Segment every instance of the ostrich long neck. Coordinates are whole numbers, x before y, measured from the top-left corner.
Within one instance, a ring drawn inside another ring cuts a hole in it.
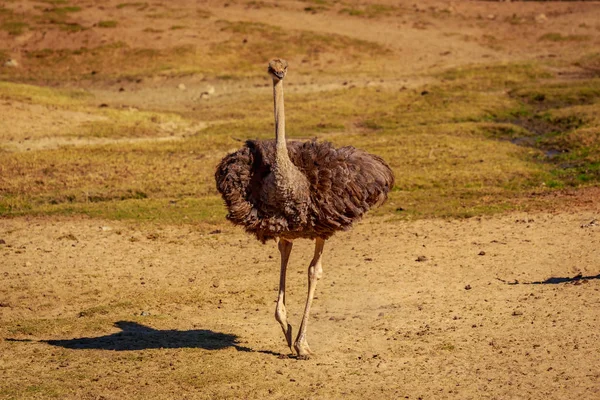
[[[274,99],[275,129],[276,137],[276,159],[278,166],[282,171],[293,165],[288,154],[285,133],[285,120],[284,105],[283,84],[283,80],[274,81],[273,89]]]

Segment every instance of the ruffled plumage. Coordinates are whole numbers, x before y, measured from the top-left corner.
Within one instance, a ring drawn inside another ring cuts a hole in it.
[[[290,239],[301,238],[328,238],[338,231],[347,230],[371,208],[384,202],[394,183],[394,174],[383,159],[350,146],[335,149],[331,143],[314,141],[302,142],[288,142],[287,147],[290,160],[308,180],[308,196],[299,196],[305,199],[294,207],[294,213],[284,212],[278,203],[272,199],[278,198],[271,187],[263,187],[275,164],[276,146],[274,140],[250,140],[239,150],[226,156],[218,165],[215,175],[217,187],[223,198],[229,211],[227,218],[233,223],[244,227],[246,231],[255,235],[261,242],[278,237]]]

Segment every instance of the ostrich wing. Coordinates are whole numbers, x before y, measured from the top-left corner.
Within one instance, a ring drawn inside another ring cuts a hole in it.
[[[381,158],[350,146],[335,149],[330,142],[318,142],[313,140],[308,142],[294,144],[288,148],[292,162],[305,174],[310,184],[314,229],[320,237],[327,238],[338,230],[346,230],[368,210],[383,203],[394,183],[394,175],[390,168]]]

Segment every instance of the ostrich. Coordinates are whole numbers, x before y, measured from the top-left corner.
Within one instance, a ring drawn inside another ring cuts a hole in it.
[[[283,84],[288,65],[284,59],[274,59],[269,62],[268,71],[273,80],[275,131],[276,140],[248,140],[241,149],[224,157],[217,167],[215,175],[217,187],[225,202],[228,209],[227,219],[233,223],[242,226],[264,244],[269,239],[278,239],[278,247],[281,257],[280,281],[275,316],[281,326],[291,352],[296,352],[299,359],[307,358],[312,354],[306,338],[307,324],[317,281],[322,275],[322,257],[325,241],[338,231],[348,230],[369,209],[384,202],[394,183],[393,172],[383,159],[350,146],[337,148],[328,142],[286,142],[285,131]],[[286,270],[294,239],[316,239],[314,256],[308,267],[308,294],[298,334],[292,349],[292,326],[288,323],[285,304]]]

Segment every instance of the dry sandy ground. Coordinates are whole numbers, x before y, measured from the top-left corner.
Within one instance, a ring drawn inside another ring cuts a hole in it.
[[[15,219],[2,221],[0,230],[2,261],[0,268],[0,354],[15,355],[9,359],[0,358],[1,397],[120,398],[311,398],[453,398],[596,399],[600,397],[600,210],[597,205],[585,210],[547,214],[519,214],[463,220],[424,220],[413,222],[392,222],[370,217],[351,232],[338,235],[327,243],[323,278],[319,284],[309,328],[309,341],[316,355],[307,362],[280,356],[289,354],[279,327],[273,317],[278,281],[278,254],[274,242],[264,246],[231,227],[208,234],[189,226],[177,227],[133,226],[117,222],[82,219]],[[292,253],[287,304],[295,329],[301,314],[306,288],[305,270],[313,249],[308,241],[300,241]]]
[[[274,243],[263,246],[236,229],[187,226],[157,226],[79,218],[21,218],[0,220],[0,396],[0,398],[114,399],[262,398],[555,399],[599,399],[600,391],[600,194],[588,191],[585,209],[537,214],[517,214],[456,221],[436,220],[401,222],[370,217],[351,232],[335,236],[326,246],[324,276],[318,285],[307,337],[316,356],[304,362],[288,357],[281,329],[273,317],[279,272],[278,252]],[[306,2],[286,2],[282,7],[249,7],[233,1],[228,8],[215,1],[181,0],[177,17],[145,21],[132,12],[116,30],[91,28],[79,34],[11,37],[2,31],[0,39],[20,62],[20,51],[98,45],[120,39],[139,49],[211,42],[222,32],[202,31],[209,23],[193,17],[197,7],[210,8],[215,19],[247,20],[368,40],[392,48],[395,59],[386,66],[386,85],[414,86],[424,83],[422,74],[457,65],[563,57],[577,60],[583,43],[539,42],[540,35],[551,32],[591,36],[589,43],[596,44],[600,9],[595,2],[576,3],[436,1],[401,3],[410,9],[399,18],[359,19],[333,12],[314,15],[303,12]],[[82,112],[58,111],[49,106],[2,101],[0,113],[12,119],[0,121],[1,139],[20,151],[50,148],[64,144],[89,145],[68,137],[59,142],[53,135],[98,117]],[[121,95],[117,91],[123,83],[90,88],[100,103],[164,110],[189,110],[197,93],[206,90],[207,83],[190,77],[155,81],[138,88],[132,82]],[[291,256],[287,301],[292,325],[297,329],[306,291],[306,268],[312,253],[310,242],[298,242]],[[116,17],[116,0],[101,8],[81,11],[79,22],[86,26]],[[216,87],[215,98],[253,90],[255,82],[230,83],[208,82]],[[313,82],[289,90],[317,90],[343,84],[345,76]],[[160,38],[140,33],[157,23],[164,32]],[[12,8],[33,7],[33,2],[10,3]],[[371,77],[356,77],[358,84],[368,84]],[[174,24],[187,25],[184,30],[168,30]],[[176,89],[181,82],[189,89]]]

